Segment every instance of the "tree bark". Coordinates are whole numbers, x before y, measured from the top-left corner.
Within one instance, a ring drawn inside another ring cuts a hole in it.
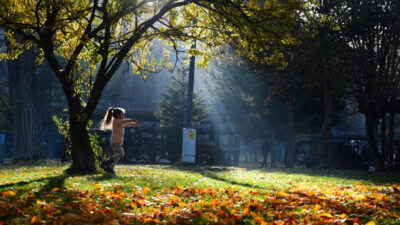
[[[95,164],[95,156],[90,144],[89,134],[87,126],[89,120],[89,116],[84,114],[80,110],[81,106],[78,96],[74,97],[67,98],[69,106],[70,133],[71,141],[71,152],[72,164],[68,171],[68,172],[73,174],[88,173],[95,173],[97,172]]]
[[[10,89],[10,94],[12,113],[14,140],[14,145],[13,160],[37,160],[45,157],[43,143],[42,129],[39,108],[37,102],[34,81],[36,75],[35,54],[34,49],[32,48],[19,55],[17,59],[8,61],[8,69]]]
[[[366,129],[368,145],[368,159],[371,165],[375,167],[377,171],[382,171],[383,169],[382,157],[381,156],[378,149],[377,139],[378,133],[378,117],[376,114],[372,113],[367,113],[369,114],[365,114],[366,119],[365,124],[366,122]]]
[[[294,113],[293,105],[290,102],[287,107],[288,111],[288,115],[287,128],[288,129],[287,134],[287,145],[286,154],[285,154],[287,166],[288,168],[292,168],[294,167],[295,159],[294,150],[295,140]]]
[[[321,166],[330,168],[332,164],[332,147],[331,149],[332,143],[332,133],[331,129],[332,119],[332,98],[330,90],[327,89],[327,85],[325,85],[324,96],[324,118],[322,126],[323,130],[323,144],[324,160],[321,161]]]

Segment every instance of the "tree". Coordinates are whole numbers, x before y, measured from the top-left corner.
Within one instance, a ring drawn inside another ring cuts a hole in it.
[[[45,157],[43,144],[42,127],[40,116],[40,110],[38,105],[37,92],[35,88],[36,71],[35,58],[35,53],[33,47],[18,56],[15,60],[8,60],[8,75],[10,87],[10,94],[11,110],[13,125],[14,141],[13,160],[37,160]]]
[[[331,167],[333,162],[332,141],[332,133],[331,129],[333,124],[334,108],[334,101],[339,99],[343,101],[344,84],[342,64],[340,58],[340,52],[342,52],[344,44],[342,39],[339,36],[339,27],[338,27],[335,15],[334,7],[338,4],[336,0],[318,0],[316,5],[312,9],[313,14],[307,19],[305,26],[306,38],[305,40],[313,50],[309,51],[308,58],[312,58],[313,62],[313,78],[323,90],[324,118],[322,123],[323,143],[323,160],[319,163],[324,167]]]
[[[245,152],[246,162],[248,153],[255,155],[251,159],[257,160],[256,156],[259,149],[255,144],[267,140],[274,144],[277,139],[279,139],[280,129],[271,125],[270,116],[270,110],[267,95],[268,95],[267,84],[262,80],[258,79],[257,75],[253,69],[249,64],[251,64],[246,57],[240,57],[233,49],[231,45],[226,45],[227,54],[215,58],[208,70],[209,78],[207,84],[209,93],[215,106],[218,110],[224,112],[223,121],[230,127],[232,127],[235,143],[239,140],[243,140],[246,147]],[[239,163],[239,152],[234,149],[227,149],[232,151],[235,163]],[[272,157],[272,164],[275,165],[275,157]],[[235,138],[239,135],[240,139]],[[274,146],[271,146],[274,151]]]
[[[47,157],[54,158],[59,157],[63,149],[61,142],[60,135],[56,135],[59,131],[55,123],[51,118],[55,115],[61,116],[62,111],[66,106],[66,100],[61,85],[58,81],[52,70],[47,62],[43,62],[40,66],[37,67],[37,75],[35,79],[34,85],[36,92],[35,94],[39,100],[37,104],[40,110],[40,114],[42,123],[42,130],[45,147],[45,152],[47,155]]]
[[[351,94],[357,101],[360,112],[364,114],[366,119],[365,123],[368,143],[369,162],[379,170],[384,168],[385,160],[378,148],[378,121],[382,114],[388,112],[393,112],[392,102],[395,102],[399,94],[398,90],[400,82],[400,56],[399,52],[400,46],[400,23],[399,19],[400,13],[400,2],[395,0],[355,1],[342,1],[336,7],[337,21],[341,28],[340,33],[344,41],[348,44],[348,48],[344,55],[346,66],[346,79]]]
[[[341,45],[335,41],[334,24],[325,11],[328,6],[323,6],[317,7],[310,3],[311,7],[302,15],[295,15],[295,21],[290,32],[294,38],[295,45],[285,45],[280,47],[281,51],[275,56],[285,62],[277,70],[276,66],[272,66],[259,63],[252,63],[255,70],[260,77],[265,80],[269,89],[269,97],[263,97],[278,102],[287,114],[285,121],[283,121],[286,127],[287,153],[286,155],[289,168],[294,165],[294,152],[295,136],[297,128],[295,116],[306,100],[305,93],[320,93],[316,89],[323,89],[325,110],[323,126],[325,155],[328,157],[324,162],[328,162],[330,158],[331,128],[334,122],[331,118],[335,115],[333,111],[337,105],[333,106],[335,100],[332,99],[332,95],[341,96],[343,85],[339,82],[340,72],[337,68],[337,54],[335,54]],[[259,54],[264,55],[271,51],[271,49],[265,48],[261,48]],[[265,41],[263,46],[270,46]],[[252,58],[246,55],[248,59]],[[252,133],[246,132],[247,135]]]
[[[10,103],[9,98],[9,88],[7,76],[8,72],[7,71],[7,66],[5,62],[0,62],[0,129],[7,130],[11,130],[12,126],[12,116]]]
[[[178,48],[177,40],[190,44],[194,38],[203,44],[205,50],[213,48],[234,36],[236,45],[243,47],[245,53],[254,57],[261,47],[255,43],[260,39],[271,44],[278,42],[291,43],[292,38],[287,32],[296,11],[301,7],[300,2],[294,0],[281,2],[269,1],[262,5],[255,4],[256,1],[245,2],[236,0],[228,1],[202,0],[145,0],[141,1],[123,0],[92,0],[18,1],[0,0],[0,27],[6,28],[6,37],[11,41],[10,54],[1,58],[14,58],[24,50],[34,45],[41,51],[39,62],[45,58],[62,85],[68,104],[70,127],[72,164],[69,172],[96,172],[94,155],[89,142],[87,124],[95,109],[104,88],[124,60],[129,60],[135,72],[145,77],[147,72],[153,72],[166,66],[167,59],[158,62],[151,55],[149,50],[152,39],[159,38],[177,52],[183,50]],[[191,54],[202,55],[203,65],[212,55],[207,51],[187,51]],[[280,51],[274,51],[262,57],[260,61],[277,61],[275,55]],[[26,38],[22,45],[14,39],[14,32]],[[193,23],[196,17],[197,23]],[[168,57],[167,51],[164,56]]]
[[[188,79],[188,67],[178,68],[176,75],[172,76],[173,81],[167,86],[167,90],[163,93],[159,103],[159,108],[155,115],[160,122],[160,130],[166,139],[165,146],[169,153],[172,154],[172,159],[175,161],[179,160],[182,154],[182,130],[185,126],[185,120],[187,99]],[[198,125],[206,119],[207,113],[207,109],[204,104],[204,100],[200,97],[198,93],[193,93],[193,107],[192,122],[193,126]]]
[[[323,97],[323,91],[318,80],[319,71],[318,58],[315,54],[315,50],[311,40],[303,39],[301,44],[283,49],[286,56],[287,67],[282,70],[272,67],[250,62],[244,57],[239,57],[232,50],[224,56],[217,57],[210,68],[212,91],[211,95],[216,99],[217,104],[226,109],[227,115],[240,136],[248,140],[267,140],[273,143],[277,141],[287,142],[288,149],[286,163],[290,167],[294,166],[294,147],[296,139],[296,134],[301,133],[320,132],[324,116]],[[340,112],[343,107],[342,99],[339,94],[332,104],[333,112]],[[337,113],[332,113],[332,125],[338,122]]]

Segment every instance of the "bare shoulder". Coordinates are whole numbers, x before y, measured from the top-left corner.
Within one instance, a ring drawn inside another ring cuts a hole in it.
[[[119,125],[124,121],[121,119],[115,119],[117,118],[113,119],[113,120],[112,124],[115,125]]]

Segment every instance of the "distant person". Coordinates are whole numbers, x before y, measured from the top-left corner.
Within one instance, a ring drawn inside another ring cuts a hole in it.
[[[107,111],[104,118],[101,123],[100,129],[103,130],[107,130],[107,129],[112,131],[110,142],[111,146],[113,150],[113,156],[101,163],[100,167],[106,171],[106,172],[111,173],[115,173],[114,168],[120,158],[124,157],[124,152],[122,147],[124,139],[124,126],[136,126],[140,128],[139,122],[135,119],[131,119],[125,118],[125,110],[121,108],[116,108],[110,107]]]
[[[262,146],[263,158],[264,158],[262,163],[261,166],[262,168],[267,167],[267,161],[268,155],[269,153],[271,157],[272,156],[270,146],[268,142],[269,141],[265,141]]]
[[[305,166],[304,161],[305,161],[305,157],[304,153],[301,152],[296,155],[296,160],[299,167],[303,168]]]

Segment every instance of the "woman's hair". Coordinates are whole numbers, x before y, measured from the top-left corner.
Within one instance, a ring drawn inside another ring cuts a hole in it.
[[[111,123],[112,119],[117,117],[118,115],[126,113],[124,112],[126,111],[122,108],[116,108],[110,107],[107,111],[102,121],[101,122],[100,128],[101,130],[112,129],[111,127]]]

